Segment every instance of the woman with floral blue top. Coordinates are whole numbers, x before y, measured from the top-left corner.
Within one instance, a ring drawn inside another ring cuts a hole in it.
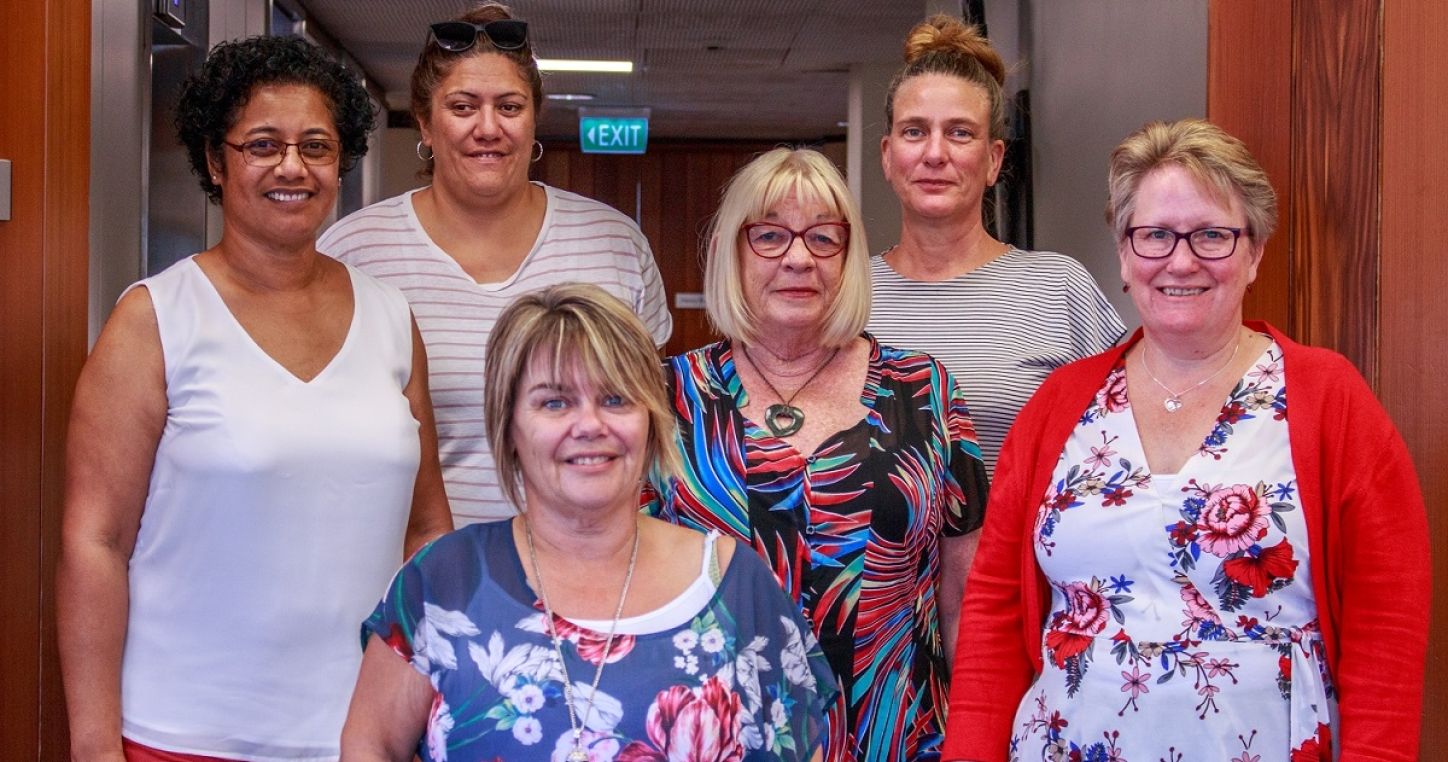
[[[521,514],[510,521],[469,525],[424,548],[398,573],[375,612],[363,625],[366,654],[341,744],[347,759],[494,760],[811,760],[820,754],[824,710],[839,694],[811,630],[755,553],[737,552],[734,541],[677,527],[638,514],[640,482],[649,465],[668,469],[677,456],[670,446],[673,422],[651,338],[626,305],[593,286],[567,284],[524,297],[504,311],[492,334],[485,374],[484,414],[503,489]]]

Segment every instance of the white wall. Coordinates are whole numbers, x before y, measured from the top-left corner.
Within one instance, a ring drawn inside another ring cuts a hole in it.
[[[1206,115],[1207,0],[1036,0],[1026,3],[1031,32],[1030,73],[1032,105],[1035,247],[1070,254],[1084,263],[1130,325],[1138,319],[1128,296],[1122,292],[1113,238],[1103,218],[1106,195],[1106,165],[1111,151],[1125,136],[1149,120]]]

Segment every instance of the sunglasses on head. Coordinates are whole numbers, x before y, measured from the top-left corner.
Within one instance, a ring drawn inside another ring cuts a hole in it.
[[[462,21],[450,21],[431,24],[430,29],[432,37],[443,50],[455,53],[466,51],[475,45],[479,37],[485,37],[498,50],[512,51],[522,49],[527,43],[527,23],[521,20],[505,19],[479,24]]]

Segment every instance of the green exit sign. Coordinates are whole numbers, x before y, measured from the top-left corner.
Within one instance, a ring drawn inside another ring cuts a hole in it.
[[[580,140],[582,153],[617,154],[645,154],[648,135],[648,116],[580,116]]]

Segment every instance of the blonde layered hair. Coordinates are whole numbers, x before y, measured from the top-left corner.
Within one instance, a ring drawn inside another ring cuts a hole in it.
[[[1206,120],[1191,118],[1172,122],[1152,121],[1128,136],[1111,154],[1108,175],[1108,199],[1105,215],[1119,242],[1124,237],[1135,208],[1137,191],[1143,179],[1154,170],[1171,165],[1180,167],[1226,206],[1234,198],[1242,202],[1252,242],[1260,247],[1273,234],[1277,221],[1276,194],[1264,170],[1241,141]]]
[[[503,494],[518,510],[524,510],[520,463],[511,428],[521,384],[532,362],[543,362],[555,381],[566,381],[576,372],[601,391],[618,395],[647,410],[650,425],[643,478],[651,467],[666,476],[679,472],[679,456],[674,445],[674,417],[668,403],[660,361],[650,334],[637,316],[625,304],[596,285],[575,283],[553,286],[518,298],[502,313],[490,334],[484,372],[484,412],[487,434]]]
[[[763,220],[773,208],[791,196],[800,204],[819,203],[850,226],[847,250],[836,256],[844,257],[841,280],[820,330],[820,343],[827,347],[841,347],[863,332],[870,316],[871,300],[869,253],[863,221],[840,172],[829,159],[813,149],[778,147],[755,158],[732,177],[706,235],[704,293],[706,312],[714,329],[732,341],[757,344],[761,330],[744,294],[740,258],[753,255],[741,237],[744,224]]]

